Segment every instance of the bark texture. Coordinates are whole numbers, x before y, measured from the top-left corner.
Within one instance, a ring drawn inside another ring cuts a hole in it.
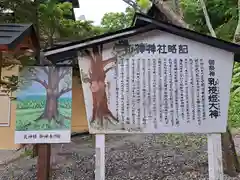
[[[155,18],[159,20],[167,21],[175,25],[186,28],[189,28],[189,25],[183,20],[181,15],[176,14],[169,6],[169,3],[167,1],[159,0],[155,0],[154,3],[153,8],[157,9],[155,11],[156,13]]]

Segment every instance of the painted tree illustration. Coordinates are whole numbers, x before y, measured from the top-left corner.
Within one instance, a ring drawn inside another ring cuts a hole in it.
[[[39,67],[33,66],[29,66],[31,67],[25,67],[20,73],[19,81],[20,85],[19,86],[19,90],[24,89],[30,86],[34,82],[36,82],[40,84],[45,88],[46,92],[46,102],[45,107],[43,113],[35,120],[38,121],[44,119],[49,121],[49,122],[53,121],[62,127],[64,126],[64,119],[70,119],[70,117],[67,117],[61,114],[60,113],[58,107],[58,101],[61,96],[68,92],[72,90],[71,80],[72,74],[72,69],[67,67],[44,66]],[[45,78],[40,74],[45,74]]]
[[[90,67],[87,75],[82,72],[81,71],[82,77],[82,79],[84,83],[89,83],[92,94],[93,104],[91,124],[94,122],[99,123],[100,123],[101,127],[103,127],[104,122],[115,124],[119,122],[119,120],[114,117],[112,113],[109,109],[107,101],[106,87],[105,80],[107,72],[113,68],[113,66],[107,68],[105,67],[111,63],[116,63],[117,59],[117,56],[114,56],[108,59],[103,59],[103,49],[102,45],[100,45],[84,51],[84,55],[90,59]]]

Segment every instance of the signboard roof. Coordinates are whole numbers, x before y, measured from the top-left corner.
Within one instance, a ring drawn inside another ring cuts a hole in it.
[[[76,49],[81,50],[93,46],[106,43],[135,35],[146,32],[156,29],[180,36],[192,40],[215,47],[221,49],[231,52],[235,54],[235,61],[240,62],[240,45],[239,45],[222,40],[198,33],[194,31],[184,28],[165,22],[158,21],[147,16],[142,14],[136,13],[135,20],[135,26],[118,31],[104,34],[99,36],[94,37],[80,41],[73,42],[68,44],[45,50],[45,56],[49,56],[61,53],[64,53],[68,51],[75,51]],[[139,27],[141,23],[142,27]]]
[[[27,36],[33,38],[33,43],[35,43],[35,46],[38,47],[37,38],[32,24],[0,24],[0,46],[2,46],[4,50],[12,50],[16,48],[24,39]]]

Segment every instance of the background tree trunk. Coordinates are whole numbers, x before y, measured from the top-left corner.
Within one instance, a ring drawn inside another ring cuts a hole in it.
[[[226,173],[230,176],[236,176],[238,172],[240,172],[239,162],[238,160],[237,153],[236,153],[234,140],[233,140],[231,132],[229,128],[229,126],[227,126],[227,130],[225,134],[224,132],[222,135],[222,142],[223,162],[225,173]],[[217,37],[215,32],[212,26],[207,10],[204,0],[200,0],[200,1],[205,18],[207,26],[210,32],[213,37]],[[239,1],[240,3],[240,0]]]
[[[222,139],[223,155],[223,159],[224,169],[225,173],[232,177],[237,176],[238,172],[240,172],[240,168],[237,154],[235,148],[234,139],[233,141],[232,135],[230,131],[229,127],[227,127],[227,132],[222,134]]]
[[[181,16],[180,16],[173,11],[169,6],[169,3],[167,1],[165,2],[162,0],[155,0],[154,3],[153,9],[156,8],[159,12],[156,13],[160,14],[154,18],[156,18],[160,20],[164,19],[165,21],[167,18],[167,21],[175,25],[186,28],[189,28],[189,25],[185,22],[184,21]]]

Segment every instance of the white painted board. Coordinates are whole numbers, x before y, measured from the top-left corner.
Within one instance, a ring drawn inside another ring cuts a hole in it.
[[[117,46],[116,42],[103,45],[103,48],[100,53],[92,52],[92,48],[87,49],[92,53],[88,54],[84,51],[79,52],[79,60],[80,74],[83,82],[82,84],[90,133],[192,133],[218,133],[227,131],[226,130],[232,71],[233,65],[233,53],[232,53],[171,34],[157,30],[137,35],[127,39],[128,45]]]

